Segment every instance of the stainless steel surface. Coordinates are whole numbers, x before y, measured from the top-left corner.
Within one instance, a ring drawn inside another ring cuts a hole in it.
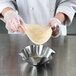
[[[43,45],[30,45],[28,46],[27,46],[21,50],[20,50],[19,54],[21,57],[23,61],[24,59],[24,61],[29,63],[31,65],[37,65],[35,66],[39,65],[44,64],[52,60],[52,54],[54,54],[56,52],[50,48]]]
[[[35,67],[35,66],[33,67],[27,63],[23,62],[22,61],[19,55],[18,56],[18,51],[25,47],[26,46],[34,44],[24,35],[0,35],[0,76],[76,76],[76,36],[68,36],[64,38],[65,37],[60,37],[56,39],[52,39],[52,38],[46,43],[44,45],[49,47],[53,49],[56,52],[54,56],[53,55],[53,60],[49,63],[45,64],[47,65],[39,66]]]

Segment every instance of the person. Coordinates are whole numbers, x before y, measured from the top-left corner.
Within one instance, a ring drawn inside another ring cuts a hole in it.
[[[61,35],[67,35],[67,30],[66,26],[71,24],[72,21],[76,11],[76,0],[0,0],[0,13],[4,18],[5,23],[6,21],[6,26],[5,24],[6,29],[10,32],[15,33],[21,31],[19,32],[23,32],[23,28],[22,30],[21,25],[23,25],[24,21],[27,24],[38,24],[47,26],[51,27],[53,31],[52,33],[52,37],[57,37]]]

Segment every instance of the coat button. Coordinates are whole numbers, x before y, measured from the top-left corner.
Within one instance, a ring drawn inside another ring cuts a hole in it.
[[[32,7],[29,8],[32,10],[34,10],[34,8]]]
[[[50,12],[53,12],[54,10],[54,8],[52,8],[51,7]]]

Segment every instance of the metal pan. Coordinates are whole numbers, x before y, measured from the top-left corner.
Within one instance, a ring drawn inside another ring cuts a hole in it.
[[[50,48],[48,47],[43,46],[45,45],[31,45],[29,46],[28,46],[23,49],[19,52],[19,55],[23,58],[21,59],[29,63],[30,64],[34,65],[43,64],[47,62],[52,59],[52,54],[54,54],[56,52],[54,51]]]

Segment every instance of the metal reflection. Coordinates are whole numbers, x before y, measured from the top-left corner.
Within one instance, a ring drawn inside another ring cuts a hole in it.
[[[52,54],[54,54],[56,52],[51,49],[51,48],[43,46],[44,45],[31,45],[29,46],[28,46],[23,49],[19,52],[19,55],[23,58],[21,59],[33,65],[43,64],[49,61],[50,60],[52,60]]]
[[[52,67],[51,67],[53,65],[49,64],[45,64],[36,66],[32,66],[32,65],[26,63],[22,63],[20,69],[21,67],[21,74],[22,72],[21,76],[49,76],[50,75],[51,76],[52,74]],[[49,73],[49,71],[50,71],[50,72]],[[50,66],[50,65],[51,65],[51,66]]]

